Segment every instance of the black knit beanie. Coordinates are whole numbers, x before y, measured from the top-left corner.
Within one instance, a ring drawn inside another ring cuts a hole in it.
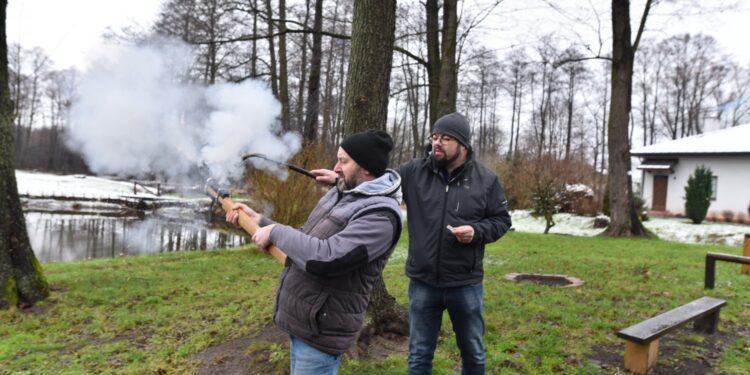
[[[439,133],[440,134],[448,135],[454,138],[468,149],[471,150],[471,146],[470,142],[471,136],[470,127],[468,122],[462,114],[458,112],[454,112],[440,117],[435,123],[432,133],[433,134]]]
[[[392,139],[386,132],[379,130],[370,130],[363,132],[354,134],[346,138],[340,145],[357,164],[368,171],[376,177],[383,175],[387,166],[389,158],[389,153],[393,148],[393,143]]]

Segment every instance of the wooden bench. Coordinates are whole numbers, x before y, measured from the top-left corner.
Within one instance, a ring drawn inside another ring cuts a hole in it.
[[[669,332],[689,322],[694,321],[694,330],[699,332],[714,333],[718,325],[720,309],[727,304],[725,300],[709,297],[703,297],[684,305],[619,331],[616,336],[626,340],[625,351],[625,368],[636,373],[645,374],[656,363],[659,338]]]

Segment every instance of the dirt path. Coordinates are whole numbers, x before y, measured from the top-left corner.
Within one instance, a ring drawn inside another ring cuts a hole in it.
[[[212,375],[216,374],[231,375],[262,374],[266,375],[277,374],[289,374],[288,335],[271,323],[263,327],[258,333],[208,348],[191,356],[190,360],[199,364],[196,374],[201,375]],[[370,360],[380,361],[395,353],[406,353],[408,348],[408,338],[390,333],[372,336],[358,344],[357,348],[347,355]]]

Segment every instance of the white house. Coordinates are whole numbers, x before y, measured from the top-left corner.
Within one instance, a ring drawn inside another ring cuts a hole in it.
[[[632,149],[630,155],[640,157],[641,165],[636,167],[642,171],[642,195],[648,208],[654,211],[665,211],[672,214],[684,214],[685,188],[688,178],[699,164],[710,168],[714,177],[714,193],[708,214],[720,215],[727,211],[731,211],[735,214],[749,215],[750,206],[750,124],[746,124],[671,141]]]

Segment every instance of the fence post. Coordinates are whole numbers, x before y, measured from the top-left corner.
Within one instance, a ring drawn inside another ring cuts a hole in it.
[[[750,257],[750,234],[745,234],[744,239],[743,252],[743,256]],[[750,265],[744,264],[743,264],[741,268],[741,274],[748,274],[750,270]]]

